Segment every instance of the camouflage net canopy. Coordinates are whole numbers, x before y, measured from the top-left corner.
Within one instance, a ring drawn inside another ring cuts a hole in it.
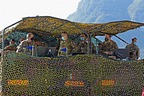
[[[90,23],[83,23],[73,22],[66,20],[58,18],[47,16],[38,16],[36,17],[29,17],[23,18],[23,20],[15,27],[13,31],[28,32],[37,33],[35,34],[42,35],[60,35],[62,31],[63,33],[64,31],[68,32],[70,34],[79,34],[84,32],[91,33],[95,33],[97,35],[102,35],[106,33],[114,35],[119,33],[127,31],[133,29],[143,26],[144,26],[144,23],[141,23],[129,21],[119,21],[104,23],[100,24]]]
[[[13,24],[12,25],[11,27],[7,27],[4,33],[5,43],[6,41],[5,46],[8,45],[8,41],[11,39],[15,38],[17,43],[21,37],[25,37],[27,33],[31,32],[32,33],[33,33],[42,39],[43,37],[44,41],[46,41],[45,37],[47,38],[50,36],[55,39],[60,36],[61,33],[65,31],[66,33],[67,31],[70,36],[78,35],[85,32],[85,33],[92,34],[92,36],[96,36],[95,35],[99,36],[103,35],[102,36],[106,33],[108,34],[115,35],[119,33],[121,33],[130,30],[135,29],[139,27],[144,26],[144,23],[135,22],[129,21],[119,21],[104,23],[99,24],[93,23],[83,23],[73,22],[66,20],[58,18],[47,16],[39,16],[35,17],[28,17],[24,18],[21,20]],[[0,38],[0,43],[2,40],[2,38]],[[47,40],[50,41],[52,40]],[[0,44],[1,46],[1,42]],[[24,35],[21,35],[22,34]]]

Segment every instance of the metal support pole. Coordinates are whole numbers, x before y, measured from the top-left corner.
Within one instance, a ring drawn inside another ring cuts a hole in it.
[[[4,34],[5,30],[6,29],[2,30],[2,48],[1,57],[1,61],[3,61],[4,55]]]
[[[90,54],[90,37],[88,33],[86,32],[83,33],[86,34],[88,38],[87,49],[87,53]]]
[[[2,30],[2,48],[1,57],[1,61],[2,63],[4,59],[4,36],[6,29],[7,29],[12,26],[22,21],[22,20],[19,21],[3,29],[5,30]],[[0,71],[1,75],[0,78],[1,80],[0,81],[1,83],[2,77],[2,68],[3,66],[1,62],[0,66],[0,69],[1,73]],[[1,90],[0,89],[1,93],[3,89],[2,88],[2,84],[0,83]]]
[[[90,47],[89,51],[90,49],[90,54],[92,54],[92,44],[91,37],[92,37],[90,33],[89,38],[89,49]]]
[[[13,26],[22,21],[23,20],[21,20],[17,22],[12,24],[5,28],[4,29],[2,32],[2,52],[1,57],[1,61],[3,61],[4,57],[4,36],[5,32],[9,27]]]

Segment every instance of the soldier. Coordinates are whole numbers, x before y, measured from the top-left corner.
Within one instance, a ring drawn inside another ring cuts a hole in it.
[[[115,55],[114,54],[114,52],[118,47],[115,41],[111,40],[111,35],[107,34],[105,34],[105,40],[102,44],[99,50],[101,54],[111,56]]]
[[[88,49],[87,51],[88,47],[88,40],[87,35],[83,33],[83,34],[80,35],[80,41],[77,47],[77,52],[80,52],[87,53]],[[91,42],[92,49],[92,53],[96,53],[96,49],[93,43]]]
[[[33,41],[34,35],[32,33],[28,33],[27,35],[27,39],[22,41],[17,48],[18,48],[16,52],[20,52],[25,53],[29,55],[33,55],[32,49],[33,51],[33,44],[34,46]]]
[[[10,40],[10,44],[4,48],[5,52],[7,50],[12,51],[16,51],[17,50],[16,46],[15,41],[16,40],[12,39]]]
[[[135,43],[137,42],[137,38],[133,37],[135,38],[132,38],[132,43],[126,46],[126,49],[130,50],[129,51],[129,60],[137,60],[138,59],[140,55],[140,51],[138,47]]]
[[[48,45],[44,42],[39,41],[39,39],[35,38],[33,40],[34,47],[33,52],[34,52],[33,56],[39,57],[43,57],[46,56],[46,55],[48,51]]]
[[[20,42],[19,40],[20,43],[24,40],[26,39],[24,38],[20,38]]]
[[[70,39],[69,41],[68,34],[67,32],[62,32],[61,37],[60,46],[58,52],[58,56],[66,56],[71,54],[73,50],[74,47],[72,42]]]

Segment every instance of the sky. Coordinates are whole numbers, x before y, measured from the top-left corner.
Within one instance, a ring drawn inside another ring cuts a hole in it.
[[[81,0],[1,0],[0,9],[0,31],[4,29],[6,27],[20,20],[24,17],[40,16],[51,16],[59,18],[65,19],[71,14],[77,10],[78,4]]]

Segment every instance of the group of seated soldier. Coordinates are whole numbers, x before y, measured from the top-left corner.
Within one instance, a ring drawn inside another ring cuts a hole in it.
[[[129,60],[138,60],[138,59],[140,55],[140,51],[138,47],[135,43],[137,42],[137,38],[133,37],[135,38],[132,38],[132,43],[127,45],[125,49],[122,54],[117,51],[118,49],[118,47],[115,41],[111,40],[111,35],[107,34],[105,34],[105,41],[104,42],[99,44],[99,54],[103,54],[102,55],[113,59],[120,58],[122,59],[124,57],[120,57],[124,54],[128,57],[125,57]]]
[[[9,45],[4,48],[4,50],[14,51],[29,54],[27,55],[38,56],[45,56],[47,51],[48,51],[48,45],[45,43],[40,42],[38,39],[34,38],[34,35],[32,33],[28,33],[26,37],[27,37],[26,39],[22,38],[20,39],[20,43],[17,47],[14,39],[11,39],[9,43],[10,43]],[[80,40],[77,44],[73,42],[68,37],[68,36],[67,32],[62,32],[59,46],[58,51],[58,56],[64,56],[71,55],[73,53],[78,53],[76,52],[83,53],[87,53],[88,51],[88,44],[91,44],[91,53],[96,53],[96,48],[92,42],[88,43],[89,42],[88,37],[87,35],[83,33],[83,34],[80,35]],[[102,54],[104,56],[115,59],[117,58],[117,56],[115,52],[116,49],[118,49],[118,47],[115,41],[111,40],[111,35],[109,34],[105,34],[105,41],[101,43],[99,43],[98,48],[99,49],[98,54]],[[129,53],[129,60],[137,60],[139,57],[139,49],[135,42],[137,42],[137,38],[133,38],[132,41],[132,43],[126,46],[126,50],[127,48],[130,52]]]
[[[99,43],[98,48],[99,49],[98,54],[100,54],[106,57],[113,58],[111,59],[116,59],[120,58],[122,59],[127,58],[129,60],[137,60],[139,57],[139,49],[137,45],[134,43],[137,42],[137,39],[135,38],[132,39],[132,43],[127,45],[126,48],[120,49],[120,51],[119,50],[118,46],[117,46],[116,42],[111,39],[112,36],[109,34],[105,34],[105,41],[101,43]],[[62,32],[61,36],[60,45],[58,53],[60,54],[58,54],[59,56],[63,55],[61,56],[71,55],[71,53],[79,52],[80,53],[87,53],[89,51],[88,48],[88,47],[92,47],[89,49],[91,49],[91,53],[95,54],[96,52],[96,48],[92,42],[89,43],[89,42],[88,37],[87,35],[83,33],[80,35],[80,39],[79,43],[75,44],[73,41],[68,38],[68,33],[66,32]],[[121,51],[122,52],[125,54],[127,53],[128,54],[123,57],[119,57],[121,56],[121,53],[118,53]],[[92,45],[90,46],[88,46],[88,44]],[[125,51],[126,53],[124,53]]]
[[[88,45],[89,43],[88,36],[85,34],[84,33],[80,35],[80,41],[77,43],[76,43],[69,39],[68,33],[66,32],[62,32],[61,36],[60,45],[58,52],[58,56],[66,56],[71,55],[76,53],[81,54],[86,54],[88,51]],[[92,48],[90,49],[92,49],[92,53],[96,53],[96,49],[93,43],[92,42],[90,43]]]
[[[38,40],[39,39],[34,38],[34,35],[32,33],[28,33],[26,37],[26,39],[22,38],[20,40],[20,44],[18,46],[15,44],[15,40],[13,39],[10,40],[9,45],[4,48],[5,51],[16,51],[18,53],[24,53],[29,55],[36,56],[39,54],[37,53],[46,53],[44,52],[49,51],[48,46],[46,43],[43,43]],[[88,49],[87,47],[88,43],[88,38],[86,34],[81,34],[80,36],[80,40],[77,44],[73,42],[68,37],[68,36],[67,32],[62,32],[61,36],[60,43],[57,49],[58,49],[57,55],[59,56],[63,56],[70,55],[73,53],[79,52],[80,53],[87,53]],[[93,43],[91,43],[92,47],[92,53],[95,53],[96,52],[95,47]],[[52,50],[51,48],[50,51]],[[39,52],[40,51],[42,52]]]
[[[18,53],[23,53],[34,56],[44,56],[45,55],[47,50],[46,50],[48,45],[47,44],[42,42],[35,38],[34,39],[34,35],[32,33],[28,33],[26,37],[28,37],[26,39],[22,38],[20,40],[20,44],[18,46],[15,44],[15,40],[13,39],[10,40],[9,45],[4,48],[4,50],[5,52],[14,51]],[[42,52],[39,52],[40,51]]]

